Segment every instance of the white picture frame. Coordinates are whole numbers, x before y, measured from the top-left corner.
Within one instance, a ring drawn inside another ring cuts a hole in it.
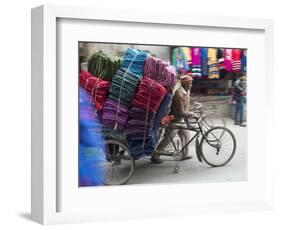
[[[140,25],[147,25],[151,28],[157,28],[157,26],[178,27],[183,29],[187,26],[206,28],[218,28],[230,31],[237,29],[245,31],[259,31],[263,34],[264,44],[264,63],[260,63],[261,71],[266,71],[260,76],[265,84],[260,92],[255,94],[253,82],[249,81],[250,86],[249,91],[253,95],[265,97],[262,104],[272,111],[274,106],[273,93],[274,78],[271,77],[271,81],[265,81],[266,74],[273,77],[273,24],[272,20],[241,18],[185,15],[128,11],[102,10],[98,8],[86,8],[45,5],[32,9],[32,166],[31,211],[33,220],[42,224],[50,224],[115,219],[139,218],[155,216],[160,217],[185,214],[246,211],[272,209],[272,202],[273,184],[271,163],[273,159],[270,143],[268,136],[264,137],[264,151],[263,156],[265,160],[250,161],[249,178],[248,182],[231,183],[226,186],[222,183],[217,185],[211,184],[187,185],[183,184],[173,185],[161,185],[157,187],[150,185],[134,187],[123,187],[107,188],[106,192],[107,196],[113,193],[124,194],[129,197],[138,190],[146,197],[152,194],[157,196],[159,188],[162,194],[171,194],[171,198],[181,191],[196,188],[190,192],[193,201],[182,201],[176,198],[167,200],[167,204],[163,205],[157,201],[148,207],[143,201],[134,203],[125,201],[122,212],[115,212],[120,208],[109,210],[110,205],[116,206],[121,204],[110,200],[104,209],[101,203],[96,202],[96,207],[82,211],[83,206],[77,208],[78,202],[69,205],[72,211],[58,210],[58,200],[62,198],[58,190],[60,186],[58,158],[56,154],[58,150],[57,135],[58,124],[57,117],[59,111],[57,107],[58,88],[57,81],[58,70],[57,61],[57,38],[58,28],[57,24],[60,19],[96,21],[101,21],[106,23],[119,22],[127,24],[136,23]],[[198,191],[210,188],[210,195],[220,191],[230,192],[235,191],[240,191],[236,197],[217,199],[203,198]],[[268,114],[262,113],[249,123],[249,135],[256,135],[251,130],[263,115],[267,118]],[[98,194],[105,199],[104,190],[92,190],[91,193]],[[253,142],[249,141],[250,151],[257,151],[258,156],[260,150],[254,148]],[[265,126],[262,131],[270,133],[272,126]],[[253,104],[253,113],[261,111]],[[256,173],[262,163],[263,169]],[[250,195],[257,189],[256,195]],[[251,111],[248,115],[251,119]]]

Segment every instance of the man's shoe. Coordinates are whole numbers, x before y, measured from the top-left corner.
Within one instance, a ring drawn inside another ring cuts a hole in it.
[[[242,123],[239,125],[242,127],[246,127],[246,124]]]
[[[239,125],[239,123],[237,122],[235,122],[234,125]]]
[[[190,156],[183,156],[183,159],[182,157],[181,161],[188,160],[192,159],[194,157]]]
[[[163,160],[162,160],[158,158],[151,157],[151,159],[150,157],[151,163],[155,164],[159,164],[163,163]]]

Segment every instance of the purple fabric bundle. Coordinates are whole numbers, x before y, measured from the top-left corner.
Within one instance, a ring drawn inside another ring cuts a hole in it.
[[[171,65],[167,62],[161,59],[153,57],[154,56],[150,56],[146,59],[144,67],[144,75],[147,76],[152,79],[164,86],[167,90],[170,90],[175,85],[176,81],[176,71],[175,67]]]
[[[128,108],[120,103],[119,103],[116,101],[109,99],[106,100],[103,112],[102,121],[103,125],[107,128],[117,128],[121,130],[123,130],[126,124],[127,119],[128,115]]]
[[[139,137],[147,136],[149,132],[150,132],[152,128],[154,123],[155,113],[144,110],[140,108],[134,107],[133,106],[130,110],[128,118],[128,121],[126,126],[125,133],[129,135],[135,134],[141,136]]]

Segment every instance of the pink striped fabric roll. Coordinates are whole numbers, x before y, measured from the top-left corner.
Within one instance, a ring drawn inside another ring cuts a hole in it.
[[[150,56],[146,59],[144,67],[144,75],[154,80],[158,83],[165,87],[168,91],[169,90],[175,85],[176,81],[176,70],[174,66],[170,65],[170,63],[158,58],[151,56]]]

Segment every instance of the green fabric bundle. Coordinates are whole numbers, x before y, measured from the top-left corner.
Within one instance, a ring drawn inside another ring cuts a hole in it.
[[[106,54],[101,51],[98,51],[88,58],[88,72],[95,76],[99,76],[104,80],[112,82],[112,77],[113,77],[122,64],[122,60],[120,58],[112,57]]]

